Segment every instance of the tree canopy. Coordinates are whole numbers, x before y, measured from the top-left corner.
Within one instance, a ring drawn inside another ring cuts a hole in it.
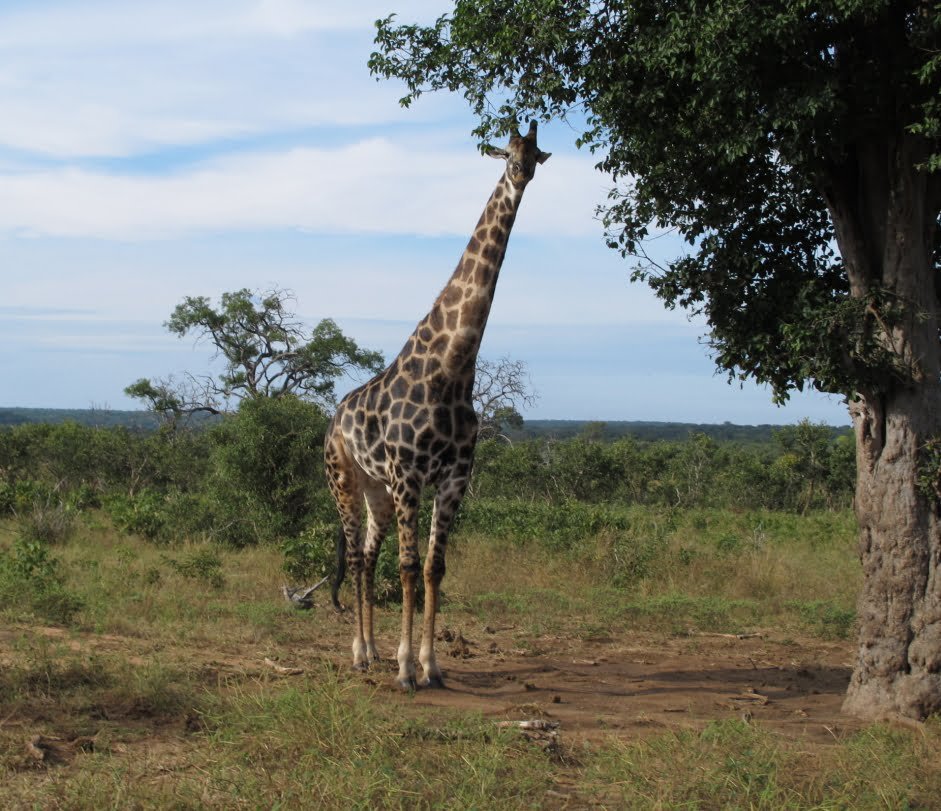
[[[577,142],[600,155],[599,167],[610,173],[614,185],[603,211],[609,245],[637,258],[635,278],[646,280],[669,307],[682,306],[706,316],[717,363],[732,374],[771,384],[779,400],[811,380],[818,389],[852,396],[863,386],[879,389],[910,373],[881,338],[881,329],[897,316],[898,302],[880,286],[877,266],[862,272],[872,282],[856,297],[838,251],[830,205],[852,209],[860,227],[876,228],[864,251],[869,265],[882,263],[877,206],[861,183],[886,187],[888,167],[880,168],[886,141],[921,134],[910,146],[915,164],[940,165],[941,7],[930,3],[860,0],[697,3],[654,0],[461,0],[432,26],[399,25],[393,16],[379,21],[371,71],[406,81],[405,106],[428,90],[460,90],[481,120],[476,132],[484,140],[510,128],[519,116],[560,117],[585,126]],[[689,251],[663,265],[646,260],[644,240],[663,229],[673,229],[689,244]],[[941,194],[936,177],[929,184],[925,228],[937,222]],[[861,178],[864,161],[873,165],[873,179]],[[934,240],[934,268],[941,255]]]
[[[187,297],[175,309],[165,325],[170,332],[182,337],[195,333],[198,339],[208,339],[225,363],[219,376],[186,374],[184,381],[140,379],[126,388],[127,395],[145,400],[158,413],[174,415],[198,412],[223,413],[244,399],[263,397],[277,398],[290,394],[309,400],[323,407],[333,405],[336,380],[347,372],[363,371],[376,372],[384,365],[381,353],[361,348],[330,319],[321,320],[309,333],[289,309],[290,295],[280,289],[257,294],[247,289],[222,294],[219,309],[214,308],[207,297]]]
[[[479,423],[478,440],[496,438],[510,441],[506,434],[506,429],[522,430],[524,421],[520,412],[524,408],[532,407],[538,400],[538,395],[532,388],[525,362],[507,357],[494,361],[479,357],[476,363],[474,387],[472,397]]]

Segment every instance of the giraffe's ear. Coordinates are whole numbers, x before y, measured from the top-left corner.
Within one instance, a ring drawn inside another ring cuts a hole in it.
[[[536,160],[539,164],[543,164],[550,157],[552,153],[548,153],[539,151],[536,156]]]
[[[509,157],[508,153],[503,149],[489,146],[484,149],[485,154],[493,158],[507,159]]]

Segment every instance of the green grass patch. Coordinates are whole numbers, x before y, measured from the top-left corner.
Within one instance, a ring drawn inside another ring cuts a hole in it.
[[[434,720],[428,715],[415,715],[403,720],[401,710],[382,695],[370,696],[326,668],[293,687],[267,689],[225,701],[206,713],[209,743],[215,765],[210,771],[210,785],[222,794],[233,794],[241,804],[255,807],[271,803],[271,785],[276,783],[278,803],[302,802],[316,807],[373,808],[523,808],[552,784],[542,758],[517,737],[500,732],[493,723],[473,717]]]
[[[856,616],[855,610],[846,608],[827,600],[815,600],[810,602],[795,601],[788,603],[788,607],[796,611],[807,629],[816,635],[823,638],[844,639],[848,638],[854,627]]]
[[[650,596],[644,600],[629,602],[623,607],[632,624],[663,629],[666,625],[672,633],[681,633],[689,629],[718,632],[742,632],[750,629],[761,620],[761,610],[758,602],[747,600],[730,600],[722,597],[692,596],[679,593]]]
[[[611,742],[597,750],[587,765],[583,779],[598,795],[607,797],[610,807],[657,809],[740,808],[759,809],[907,809],[935,807],[941,784],[941,772],[935,766],[941,751],[941,727],[934,721],[924,735],[874,726],[825,748],[806,746],[739,721],[712,722],[702,731],[680,731],[639,742]]]

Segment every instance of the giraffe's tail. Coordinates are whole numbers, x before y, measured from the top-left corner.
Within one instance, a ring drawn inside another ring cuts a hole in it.
[[[338,530],[336,538],[336,566],[335,575],[331,585],[331,596],[334,609],[339,612],[343,610],[339,600],[338,593],[345,576],[346,570],[346,540],[345,533],[341,524]]]

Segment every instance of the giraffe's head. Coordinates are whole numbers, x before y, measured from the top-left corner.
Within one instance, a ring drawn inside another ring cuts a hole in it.
[[[537,145],[536,138],[537,123],[534,119],[530,124],[528,134],[522,137],[516,129],[511,136],[509,143],[505,149],[489,148],[487,152],[491,157],[506,159],[507,165],[507,175],[510,181],[516,186],[525,186],[534,176],[536,163],[543,164],[552,154],[540,151]]]

